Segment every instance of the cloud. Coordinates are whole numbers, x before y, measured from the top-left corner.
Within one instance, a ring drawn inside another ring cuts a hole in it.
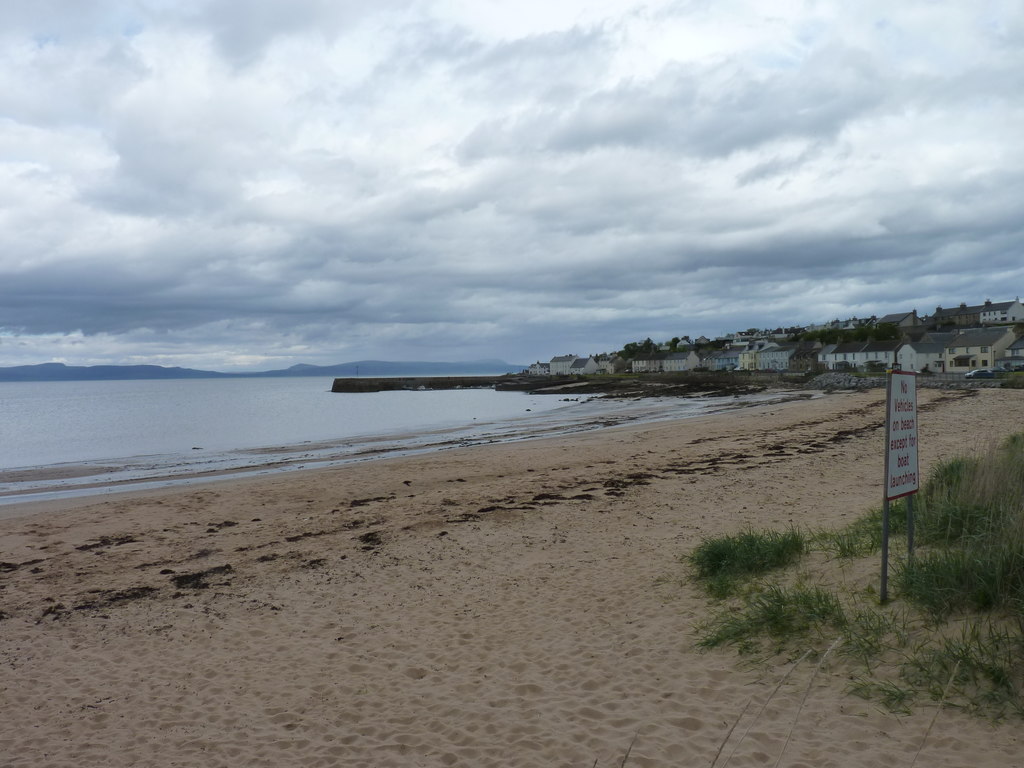
[[[1013,7],[866,3],[853,10],[833,2],[773,6],[771,17],[753,3],[534,3],[388,2],[369,5],[261,0],[244,5],[218,0],[73,3],[52,1],[0,8],[0,365],[65,358],[70,362],[164,361],[207,368],[331,362],[362,357],[456,359],[502,356],[517,363],[571,351],[596,352],[639,338],[705,334],[998,298],[1021,294],[1019,201],[1024,180],[1018,95],[1024,85],[1024,13]]]

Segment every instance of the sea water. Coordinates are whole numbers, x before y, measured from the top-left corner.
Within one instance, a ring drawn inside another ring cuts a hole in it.
[[[269,471],[316,466],[454,446],[521,439],[626,423],[696,415],[726,404],[727,398],[624,401],[475,389],[365,393],[331,393],[332,379],[299,377],[177,380],[0,383],[0,502],[24,501],[26,494],[72,495],[129,482],[165,483],[179,477],[246,471]]]
[[[147,455],[251,449],[369,435],[381,435],[458,425],[477,420],[500,420],[559,407],[558,399],[481,389],[417,392],[331,393],[332,379],[298,377],[275,379],[254,378],[139,381],[112,381],[0,383],[0,469],[92,460],[104,460]]]

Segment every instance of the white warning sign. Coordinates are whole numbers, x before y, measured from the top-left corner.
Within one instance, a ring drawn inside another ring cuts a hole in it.
[[[889,375],[887,391],[887,407],[886,498],[890,500],[917,492],[919,488],[916,374],[892,370]]]

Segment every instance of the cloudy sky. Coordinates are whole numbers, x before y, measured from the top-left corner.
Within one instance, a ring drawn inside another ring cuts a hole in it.
[[[730,331],[1012,298],[1024,292],[1024,10],[1021,1],[815,0],[557,0],[16,0],[0,4],[0,365],[150,363],[230,370],[253,370],[364,359],[468,360],[497,357],[514,363],[614,350],[633,340]]]

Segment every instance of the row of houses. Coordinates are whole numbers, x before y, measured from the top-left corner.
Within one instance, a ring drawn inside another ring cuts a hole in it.
[[[1024,323],[1024,306],[1018,297],[1012,301],[985,303],[971,306],[963,303],[954,308],[937,307],[932,315],[919,316],[916,309],[880,317],[837,319],[826,324],[759,331],[753,328],[716,339],[682,337],[647,354],[627,360],[608,355],[581,357],[574,355],[556,356],[546,363],[536,362],[528,371],[536,375],[596,374],[629,371],[635,373],[678,372],[698,369],[719,371],[736,370],[800,371],[817,370],[879,370],[895,367],[905,370],[939,372],[962,372],[981,367],[1018,367],[1024,364],[1024,343],[1011,328]],[[810,330],[852,330],[885,324],[896,327],[902,336],[900,341],[853,342],[824,345],[819,342],[785,342]]]
[[[1024,336],[1018,337],[1011,326],[964,329],[952,332],[929,332],[914,341],[870,341],[823,345],[819,342],[791,342],[753,341],[702,354],[694,348],[672,352],[659,352],[631,359],[625,369],[633,373],[681,372],[695,370],[807,371],[824,370],[879,371],[891,368],[936,373],[957,373],[986,367],[1024,368]],[[535,375],[565,375],[610,373],[616,370],[616,358],[566,355],[552,358],[549,363],[535,363],[528,371]]]
[[[1011,326],[965,329],[952,332],[933,332],[924,334],[919,340],[899,342],[844,343],[823,347],[819,355],[824,368],[831,370],[883,370],[889,368],[913,371],[960,373],[979,368],[995,367],[1013,369],[1024,367],[1024,337],[1019,337]]]
[[[1024,306],[1018,297],[1011,301],[993,302],[987,299],[983,304],[970,306],[965,303],[953,308],[944,308],[939,305],[931,315],[919,316],[916,310],[889,314],[882,317],[854,318],[843,320],[834,320],[825,324],[807,326],[805,330],[853,330],[871,325],[891,324],[906,332],[914,329],[929,330],[980,328],[999,324],[1003,325],[1024,322]]]

